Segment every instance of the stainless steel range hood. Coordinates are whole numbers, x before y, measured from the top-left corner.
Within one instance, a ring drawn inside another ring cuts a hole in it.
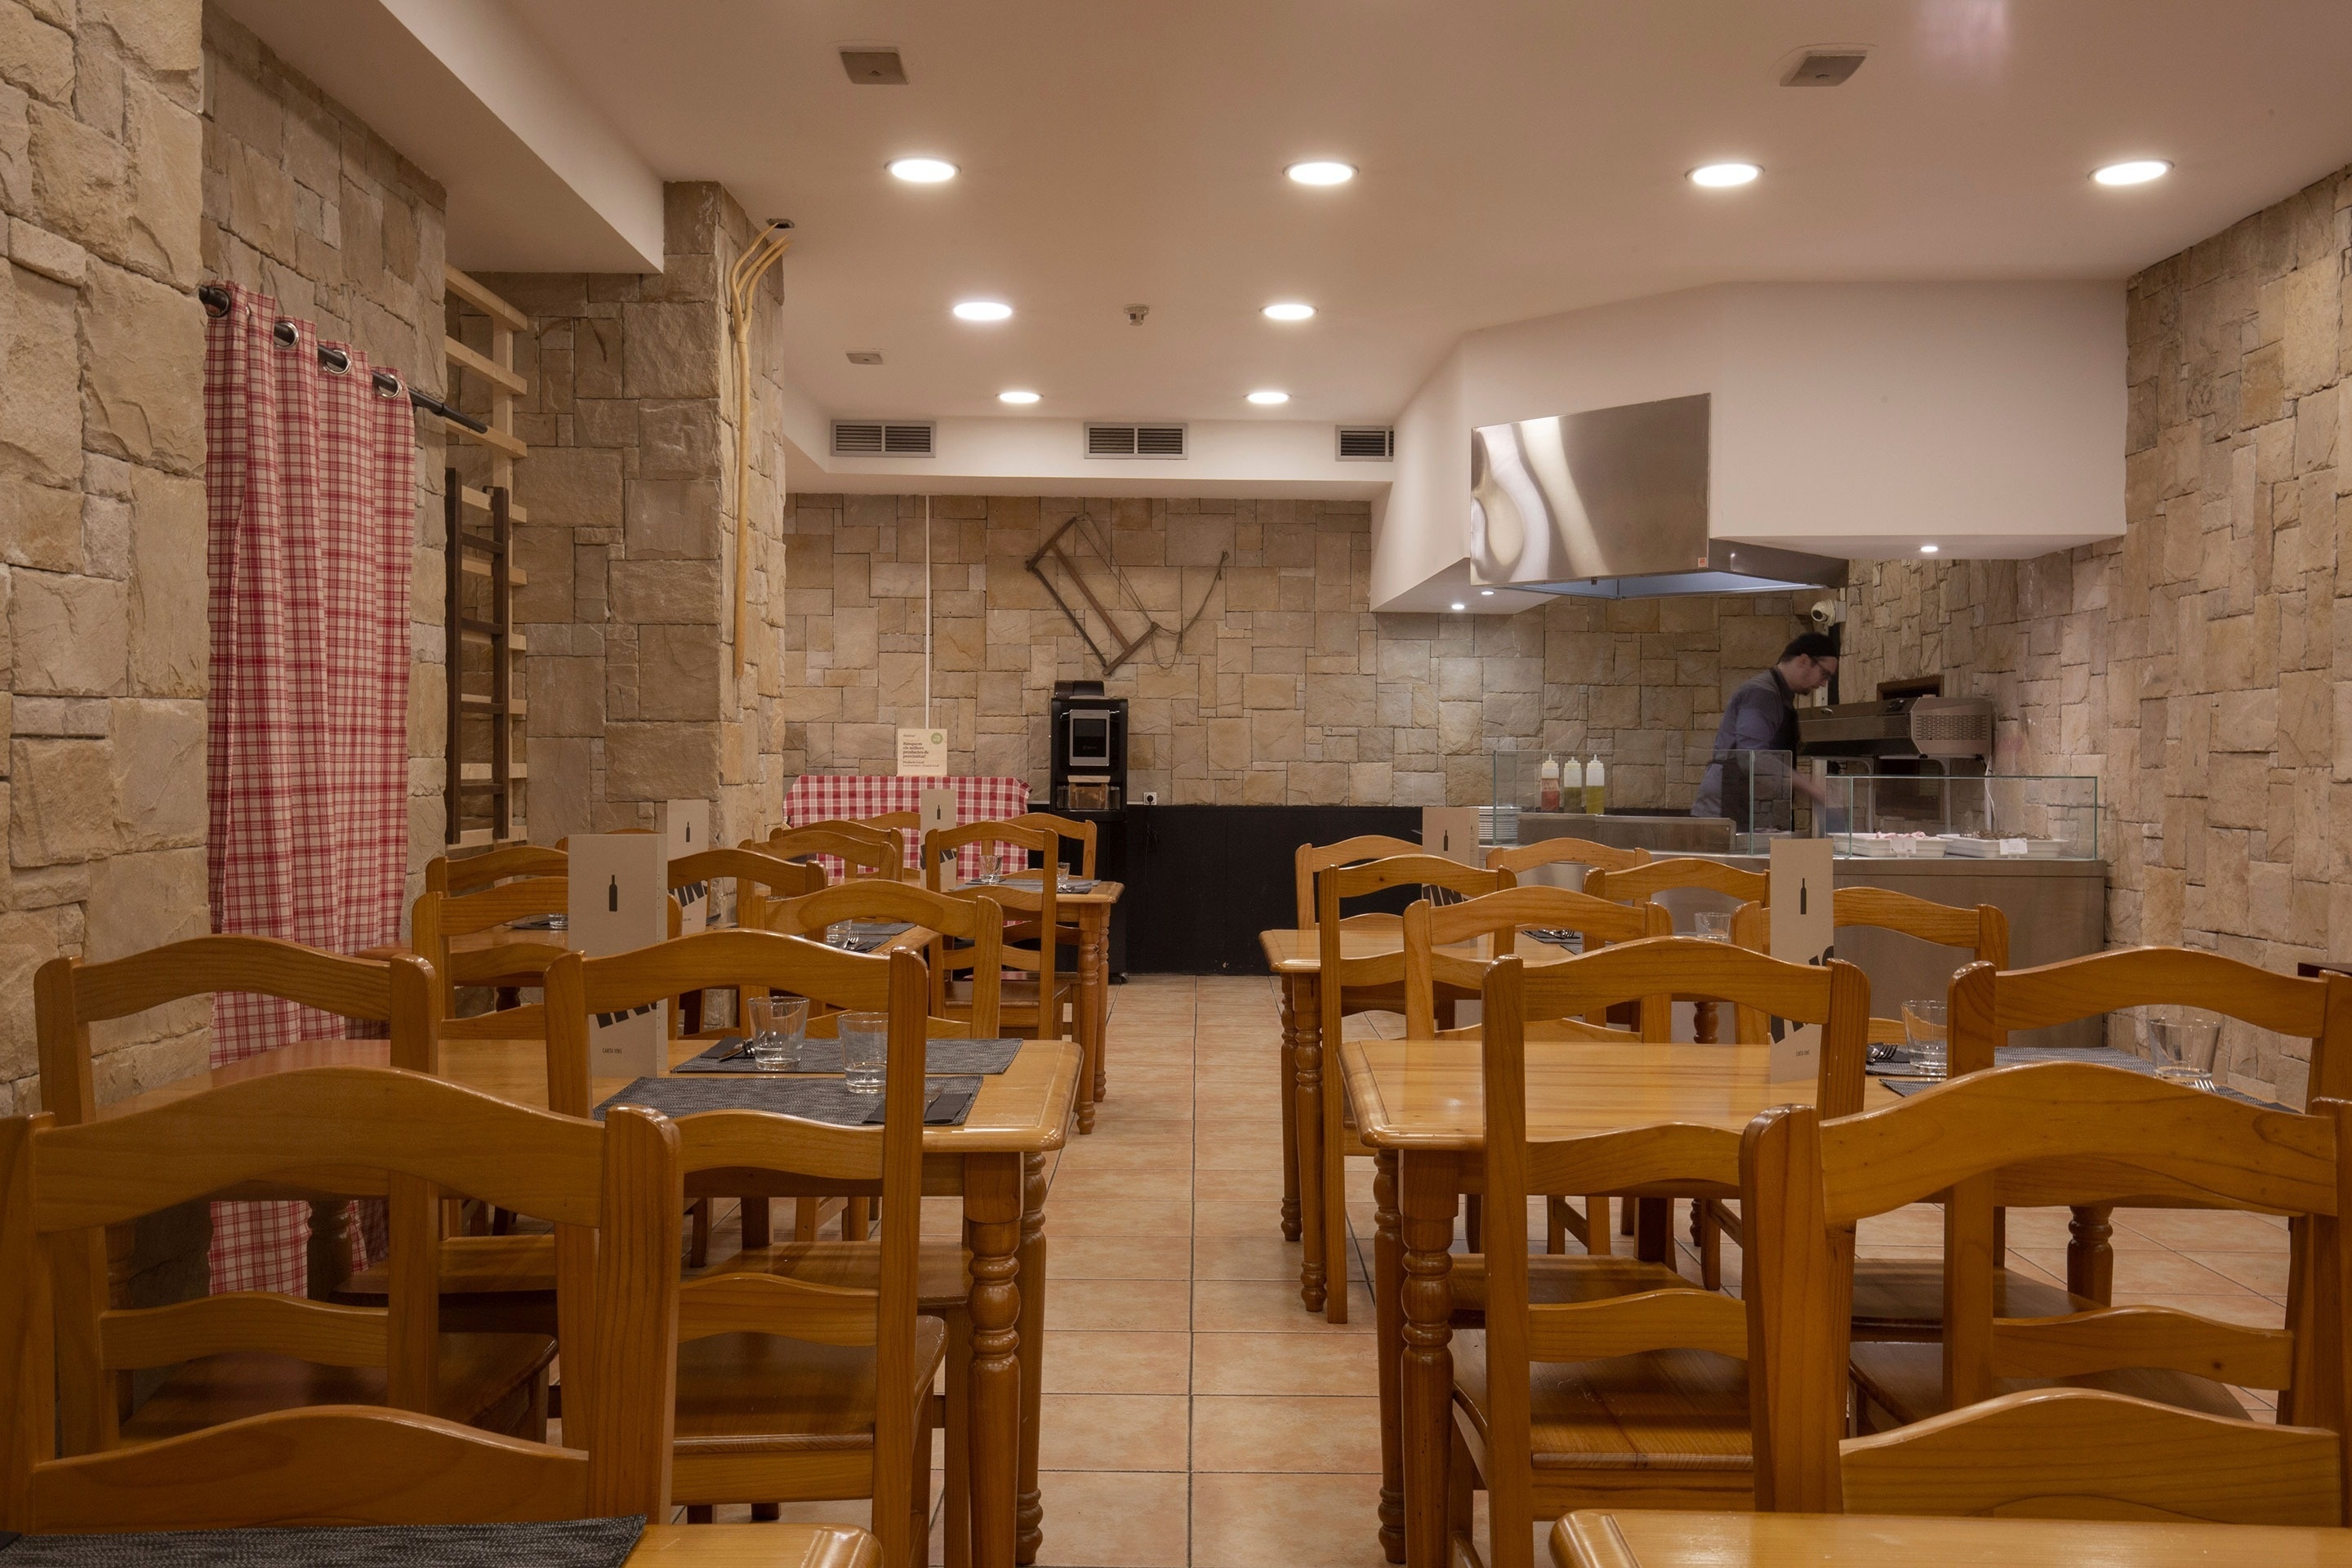
[[[1753,542],[1710,538],[1708,524],[1709,396],[1702,395],[1477,427],[1473,433],[1469,556],[1477,584],[1569,595],[1612,598],[1705,594],[1784,592],[1846,584],[1846,562]]]

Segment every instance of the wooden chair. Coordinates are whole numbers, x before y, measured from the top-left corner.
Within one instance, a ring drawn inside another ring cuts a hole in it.
[[[844,861],[843,878],[874,878],[893,881],[905,879],[903,847],[896,833],[866,829],[856,824],[838,824],[832,826],[775,830],[765,842],[747,840],[742,847],[787,860],[803,860],[824,855]]]
[[[504,846],[478,855],[457,858],[443,855],[429,861],[425,871],[425,890],[458,895],[478,891],[501,882],[523,878],[562,877],[568,873],[568,853],[561,848],[525,844]]]
[[[1518,928],[1576,931],[1588,952],[1609,943],[1672,933],[1671,915],[1658,904],[1626,905],[1557,887],[1514,888],[1444,907],[1422,900],[1409,908],[1403,920],[1407,1038],[1444,1037],[1436,1022],[1436,1000],[1442,984],[1475,993],[1483,983],[1483,965],[1438,952],[1436,949],[1482,936],[1491,939],[1489,958],[1511,955]],[[1583,1212],[1572,1210],[1565,1197],[1547,1194],[1547,1252],[1560,1255],[1570,1235],[1596,1256],[1612,1251],[1607,1197],[1588,1195]],[[1630,1043],[1643,1037],[1607,1028],[1605,1018],[1594,1018],[1595,1030],[1567,1030],[1567,1020],[1531,1020],[1532,1037],[1624,1038]],[[1644,1002],[1643,1032],[1662,1033],[1666,1018],[1647,1016],[1648,1007],[1668,1005],[1663,997]],[[1477,1038],[1475,1026],[1453,1033]]]
[[[444,1038],[537,1037],[544,1029],[537,1003],[501,1008],[470,1017],[456,1016],[457,991],[459,986],[489,986],[510,990],[537,986],[545,966],[568,948],[562,932],[550,932],[547,941],[502,941],[488,945],[458,947],[460,939],[480,935],[520,920],[568,914],[568,877],[541,876],[509,881],[464,895],[425,890],[411,908],[411,949],[431,964],[443,987],[440,1028]]]
[[[396,1068],[324,1066],[247,1077],[144,1110],[68,1127],[48,1112],[0,1124],[0,1528],[74,1532],[310,1523],[415,1523],[564,1519],[658,1511],[667,1501],[679,1182],[677,1132],[652,1112],[620,1110],[601,1129]],[[137,1312],[103,1307],[103,1231],[210,1195],[324,1182],[347,1194],[389,1192],[394,1287],[388,1310],[371,1311],[263,1292],[213,1296]],[[476,1429],[441,1415],[452,1375],[470,1359],[437,1331],[436,1191],[444,1184],[554,1221],[570,1239],[565,1292],[594,1333],[573,1347],[563,1447]],[[209,1400],[180,1404],[161,1394],[119,1427],[106,1378],[114,1368],[173,1365],[218,1390]],[[254,1383],[207,1377],[205,1370],[267,1363],[310,1366],[314,1404],[257,1401]],[[150,1417],[159,1400],[172,1405],[168,1423]]]
[[[1454,1446],[1448,1467],[1452,1535],[1467,1548],[1473,1490],[1489,1491],[1492,1561],[1499,1568],[1528,1564],[1535,1518],[1595,1506],[1725,1510],[1753,1507],[1758,1453],[1751,1435],[1750,1328],[1741,1303],[1691,1285],[1664,1263],[1640,1265],[1622,1258],[1528,1257],[1526,1201],[1530,1193],[1658,1190],[1687,1194],[1735,1190],[1739,1171],[1735,1134],[1675,1124],[1559,1142],[1529,1143],[1526,1110],[1525,1019],[1588,1015],[1618,1004],[1675,993],[1713,994],[1824,1026],[1824,1077],[1859,1100],[1867,984],[1851,964],[1800,965],[1690,939],[1660,936],[1612,946],[1571,962],[1531,970],[1513,957],[1493,963],[1483,992],[1486,1244],[1472,1274],[1486,1331],[1454,1339]]]
[[[968,1275],[961,1248],[951,1240],[926,1249],[920,1237],[927,974],[915,954],[852,955],[782,933],[711,932],[602,959],[569,955],[549,969],[551,1043],[567,1063],[586,1064],[589,1015],[627,1009],[692,987],[726,983],[803,994],[860,994],[877,971],[890,1030],[882,1129],[843,1128],[767,1113],[730,1110],[688,1116],[677,1121],[688,1197],[755,1191],[766,1197],[853,1192],[881,1202],[879,1243],[751,1250],[686,1285],[679,1296],[675,1472],[670,1498],[705,1520],[714,1505],[869,1497],[887,1564],[919,1566],[927,1561],[933,1384],[944,1359],[953,1313],[963,1360],[949,1381],[957,1418],[969,1373]],[[951,1489],[967,1487],[961,1443],[950,1430]]]
[[[1417,852],[1329,868],[1317,873],[1318,996],[1320,1052],[1312,1083],[1301,1068],[1297,1110],[1302,1213],[1321,1215],[1320,1234],[1310,1225],[1304,1244],[1320,1248],[1325,1289],[1322,1309],[1332,1324],[1347,1321],[1347,1237],[1344,1160],[1349,1154],[1370,1159],[1372,1152],[1347,1122],[1337,1071],[1338,1047],[1347,1016],[1372,1011],[1402,1013],[1404,975],[1402,948],[1370,957],[1343,958],[1346,926],[1339,912],[1344,901],[1398,887],[1434,887],[1469,898],[1500,891],[1509,883],[1507,875]],[[1316,1277],[1303,1269],[1302,1287],[1312,1287]]]
[[[1850,886],[1834,890],[1832,915],[1835,928],[1864,927],[1885,930],[1930,943],[1968,949],[1973,960],[2007,968],[2009,936],[2007,915],[1990,903],[1966,908],[1941,904],[1893,890]],[[1769,952],[1769,914],[1764,903],[1748,903],[1734,913],[1731,937],[1736,945]],[[1897,1018],[1874,1017],[1871,1022],[1870,1043],[1902,1045],[1908,1041],[1904,1024]]]
[[[1765,1111],[1743,1136],[1742,1187],[1751,1238],[1743,1284],[1754,1352],[1765,1373],[1759,1402],[1759,1506],[1782,1511],[2195,1520],[2243,1524],[2346,1525],[2344,1212],[2352,1205],[2352,1105],[2322,1099],[2309,1116],[2252,1106],[2116,1068],[2062,1061],[1970,1073],[1878,1111],[1837,1121],[1799,1106]],[[2043,1194],[2144,1198],[2293,1215],[2298,1274],[2314,1286],[2279,1330],[2251,1328],[2160,1307],[2101,1308],[2053,1317],[1998,1317],[1988,1248],[1996,1199],[2038,1188]],[[1942,1194],[1947,1211],[1946,1412],[1891,1432],[1845,1440],[1847,1275],[1857,1222]],[[2273,1425],[2084,1384],[2147,1375],[2293,1390],[2293,1425]]]
[[[1035,979],[1016,979],[1001,986],[1000,1026],[1025,1038],[1073,1038],[1078,1003],[1076,973],[1061,968],[1057,878],[1043,874],[1036,890],[1007,884],[953,890],[960,899],[982,892],[1002,907],[1007,924],[1000,956],[1005,968]],[[984,820],[927,834],[920,852],[924,884],[934,892],[941,891],[943,864],[967,845],[1008,845],[1043,856],[1050,868],[1055,840],[1051,831],[1013,826],[1003,820]],[[934,983],[943,987],[943,1009],[959,1016],[974,1002],[964,1001],[953,978],[968,967],[961,952],[940,953]],[[1094,1066],[1090,1060],[1085,1068],[1090,1082]],[[1034,948],[1017,944],[1034,941]]]
[[[1685,888],[1711,890],[1744,903],[1769,904],[1769,879],[1766,873],[1744,871],[1710,859],[1679,856],[1622,870],[1598,869],[1586,875],[1584,891],[1599,897],[1631,902],[1648,901],[1660,892]],[[1716,1008],[1693,997],[1679,999],[1698,1001],[1694,1010],[1694,1037],[1702,1043],[1717,1039]],[[1747,1032],[1762,1026],[1762,1019],[1752,1017],[1737,1021],[1736,1027]],[[1734,1037],[1746,1040],[1750,1035],[1744,1031]]]
[[[847,921],[905,921],[968,945],[974,992],[963,1022],[973,1037],[999,1037],[1004,918],[992,889],[973,889],[973,898],[958,898],[908,884],[868,879],[850,882],[791,899],[775,906],[765,921],[765,929],[819,940],[830,925]],[[929,1009],[939,1034],[950,1025],[941,976],[933,973]]]
[[[673,899],[683,900],[691,889],[721,879],[731,879],[735,886],[735,924],[742,929],[767,929],[768,911],[774,900],[802,896],[826,885],[824,871],[814,864],[782,859],[757,848],[713,849],[673,859],[668,864],[667,881]],[[719,1037],[719,1031],[705,1028],[702,992],[678,998],[669,1013],[672,1037]],[[740,999],[735,1017],[740,1023]]]
[[[1604,871],[1626,870],[1653,863],[1650,850],[1640,848],[1623,848],[1573,837],[1562,837],[1542,840],[1531,845],[1496,847],[1486,854],[1486,864],[1489,868],[1509,871],[1516,877],[1541,866],[1568,863]]]
[[[1336,867],[1397,856],[1416,856],[1423,853],[1419,843],[1384,836],[1361,836],[1326,846],[1301,845],[1295,853],[1294,861],[1297,929],[1314,929],[1317,918],[1316,878],[1321,871]],[[1390,915],[1351,917],[1360,921],[1377,921],[1393,924],[1397,917]]]
[[[1010,825],[1053,833],[1058,842],[1048,854],[1048,863],[1058,861],[1060,843],[1075,843],[1080,847],[1080,863],[1074,875],[1091,879],[1097,873],[1098,825],[1093,822],[1082,822],[1047,813],[1033,811],[1006,820]]]

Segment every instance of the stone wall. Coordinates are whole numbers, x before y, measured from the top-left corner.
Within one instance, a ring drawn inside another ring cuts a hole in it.
[[[1184,804],[1486,804],[1493,751],[1534,746],[1605,757],[1615,803],[1686,809],[1705,766],[1726,692],[1766,664],[1799,628],[1786,595],[1551,604],[1514,616],[1374,615],[1368,610],[1369,510],[1363,502],[931,498],[933,721],[949,731],[951,771],[1025,775],[1041,802],[1047,787],[1045,719],[1053,682],[1100,673],[1078,635],[1024,562],[1066,519],[1083,512],[1141,602],[1115,612],[1130,637],[1147,616],[1168,630],[1106,683],[1108,693],[1130,699],[1130,790]],[[782,773],[893,771],[894,728],[923,722],[923,497],[800,495],[790,514],[781,693],[768,707]],[[1090,562],[1087,579],[1107,604],[1113,598],[1101,565]]]
[[[1854,591],[1853,669],[1863,679],[1948,670],[1948,690],[1989,692],[2024,721],[2028,766],[2100,777],[2112,942],[2183,942],[2291,973],[2297,960],[2352,956],[2352,574],[2338,568],[2352,480],[2346,258],[2352,243],[2352,170],[2339,173],[2139,274],[2128,283],[2126,532],[2120,541],[2021,563],[1881,566]],[[2302,1045],[2233,1028],[2227,1044],[2238,1079],[2300,1102],[2308,1075]]]
[[[231,280],[275,298],[289,316],[312,321],[325,341],[348,343],[436,396],[446,383],[443,321],[446,197],[439,185],[223,12],[207,5],[204,18],[205,89],[202,257],[205,278]],[[421,891],[424,865],[443,850],[446,702],[444,625],[445,437],[441,420],[415,420],[417,500],[412,607],[409,896]]]
[[[0,0],[0,728],[9,738],[0,782],[10,849],[0,880],[0,1116],[31,1109],[36,1100],[31,976],[39,963],[64,952],[110,958],[205,930],[205,700],[206,679],[202,311],[192,292],[202,273],[199,0]],[[110,1098],[203,1065],[208,1016],[202,1004],[166,1009],[97,1032],[100,1095]]]

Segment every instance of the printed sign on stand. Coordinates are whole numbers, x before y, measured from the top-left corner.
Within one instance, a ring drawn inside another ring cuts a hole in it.
[[[947,738],[944,730],[922,728],[898,728],[898,777],[945,776],[947,773]]]
[[[1778,837],[1771,841],[1769,877],[1769,952],[1778,960],[1819,965],[1834,956],[1833,842],[1826,838]],[[1817,1072],[1822,1028],[1818,1024],[1796,1024],[1777,1017],[1771,1020],[1770,1080],[1777,1083],[1813,1079]]]
[[[1482,865],[1479,842],[1479,809],[1475,806],[1423,808],[1422,843],[1424,853],[1454,859],[1475,868]]]
[[[927,839],[931,833],[948,830],[959,826],[960,808],[957,793],[952,788],[927,788],[919,791],[919,830],[922,839]],[[940,887],[950,889],[961,886],[956,858],[951,856],[940,868]]]
[[[652,945],[667,938],[667,840],[658,834],[572,835],[569,844],[568,933],[572,946],[589,957],[605,956]],[[593,1016],[590,1021],[591,1076],[630,1078],[656,1075],[666,1065],[667,1004],[657,1003],[625,1013]]]
[[[707,800],[674,800],[665,803],[662,811],[666,861],[677,861],[713,847],[710,838],[710,803]],[[709,888],[706,882],[675,889],[681,906],[681,935],[698,934],[709,927]]]

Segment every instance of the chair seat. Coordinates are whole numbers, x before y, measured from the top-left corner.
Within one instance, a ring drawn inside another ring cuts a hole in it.
[[[442,1244],[440,1328],[446,1334],[556,1333],[555,1247],[551,1233],[516,1236],[455,1237]],[[332,1295],[338,1304],[381,1308],[388,1305],[388,1266],[379,1263],[352,1275]]]
[[[384,1367],[326,1367],[268,1352],[239,1352],[200,1358],[180,1364],[121,1427],[125,1445],[152,1442],[244,1417],[278,1410],[329,1405],[384,1405],[388,1378]],[[458,1423],[513,1434],[532,1406],[536,1386],[554,1360],[554,1340],[533,1333],[450,1333],[440,1337],[435,1415]]]
[[[1940,1342],[1943,1309],[1943,1269],[1938,1259],[1864,1258],[1855,1264],[1853,1297],[1853,1335],[1858,1340]],[[2098,1310],[2102,1304],[2005,1268],[1994,1271],[1996,1317],[2052,1317]]]
[[[1940,1344],[1879,1342],[1852,1345],[1849,1359],[1855,1382],[1871,1401],[1890,1414],[1899,1425],[1908,1425],[1945,1412]],[[1997,1379],[1992,1389],[1995,1395],[2042,1388],[2079,1387],[2123,1394],[2205,1414],[2243,1419],[2247,1412],[2224,1385],[2211,1380],[2164,1370],[2130,1369],[2061,1379]]]
[[[877,1403],[873,1349],[819,1345],[767,1334],[727,1333],[683,1342],[678,1349],[676,1450],[680,1458],[871,1450]],[[900,1392],[909,1401],[919,1430],[929,1428],[931,1388],[945,1354],[946,1329],[936,1318],[916,1320],[912,1387]]]
[[[1625,1468],[1709,1472],[1745,1479],[1754,1473],[1747,1363],[1702,1350],[1670,1350],[1587,1362],[1535,1363],[1531,1379],[1531,1458],[1536,1474]],[[1460,1332],[1454,1339],[1455,1407],[1466,1419],[1478,1450],[1488,1447],[1485,1332]]]
[[[719,1265],[715,1272],[761,1271],[835,1288],[877,1289],[879,1285],[880,1243],[820,1240],[781,1244],[742,1251]],[[919,1310],[933,1315],[965,1310],[971,1290],[970,1252],[959,1244],[926,1241],[919,1249],[918,1290]]]
[[[1533,1254],[1528,1260],[1528,1289],[1531,1304],[1558,1304],[1602,1300],[1664,1289],[1691,1289],[1693,1283],[1668,1266],[1620,1256],[1591,1257]],[[1452,1261],[1451,1276],[1455,1312],[1484,1312],[1486,1288],[1486,1256],[1481,1252],[1455,1256]]]

